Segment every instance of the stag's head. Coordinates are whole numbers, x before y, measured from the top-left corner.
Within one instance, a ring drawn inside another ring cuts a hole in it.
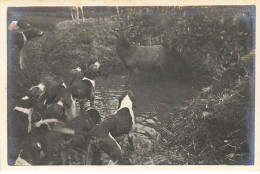
[[[132,46],[131,45],[128,38],[127,38],[126,34],[126,30],[130,28],[135,27],[133,25],[125,26],[123,22],[121,20],[120,23],[120,27],[118,27],[114,28],[114,32],[115,31],[119,34],[117,35],[118,37],[118,45],[130,47],[128,46]]]

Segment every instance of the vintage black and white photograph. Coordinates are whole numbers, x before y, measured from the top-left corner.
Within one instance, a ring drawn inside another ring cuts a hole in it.
[[[5,30],[7,34],[7,157],[8,166],[84,165],[255,165],[255,50],[256,6],[250,5],[155,6],[64,6],[60,6],[8,6],[7,11],[7,25]]]

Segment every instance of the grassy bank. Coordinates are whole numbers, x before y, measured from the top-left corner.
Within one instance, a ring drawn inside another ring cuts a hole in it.
[[[100,72],[102,76],[104,76],[121,71],[123,68],[122,63],[118,58],[115,50],[116,38],[114,29],[116,23],[110,21],[88,20],[79,24],[70,20],[66,20],[57,24],[52,31],[48,31],[48,27],[53,25],[53,21],[60,20],[55,18],[55,20],[47,20],[52,22],[43,29],[47,32],[41,37],[35,38],[26,44],[24,48],[24,55],[25,63],[27,68],[25,70],[21,70],[18,66],[19,54],[19,49],[9,43],[8,56],[9,81],[10,90],[12,94],[12,98],[17,98],[21,97],[22,93],[31,86],[43,82],[47,83],[47,86],[51,86],[56,81],[66,78],[68,71],[76,67],[80,64],[91,64],[98,60],[101,63]],[[38,19],[38,16],[33,16]]]

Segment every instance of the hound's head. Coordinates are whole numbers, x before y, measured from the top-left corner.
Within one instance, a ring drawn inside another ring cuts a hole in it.
[[[62,87],[67,88],[67,86],[64,81],[62,81],[61,86]]]
[[[42,83],[38,84],[40,85],[34,86],[25,92],[23,96],[21,98],[20,102],[20,106],[23,107],[27,108],[35,106],[38,98],[44,93],[45,89],[45,85]]]
[[[100,73],[99,68],[100,70],[100,65],[101,65],[97,60],[95,63],[90,65],[86,70],[84,73],[84,76],[93,80],[97,77],[98,77]]]
[[[81,72],[81,68],[79,66],[75,69],[79,72]]]
[[[132,104],[132,107],[136,108],[137,107],[136,104],[136,99],[132,91],[130,90],[128,90],[124,92],[123,93],[119,98],[119,103],[118,108],[120,108],[123,104],[126,105]]]
[[[79,66],[76,68],[71,70],[70,73],[74,73],[72,74],[77,73],[81,73],[82,70],[80,66]]]
[[[31,26],[29,23],[23,20],[19,20],[17,21],[12,21],[8,27],[8,30],[26,30],[30,28]]]
[[[29,23],[23,20],[18,20],[17,25],[20,29],[29,29],[31,26]]]
[[[55,103],[50,105],[47,109],[45,113],[45,118],[50,119],[50,118],[54,118],[62,121],[66,121],[67,119],[65,113],[65,109],[64,104],[62,100],[59,100],[59,101]]]
[[[32,38],[42,36],[44,33],[42,30],[34,28],[32,28],[23,32],[27,39],[27,40],[31,40]]]
[[[93,65],[94,65],[94,69],[99,70],[100,66],[100,64],[97,60]]]
[[[92,124],[93,124],[92,126],[96,125],[97,124],[101,121],[101,117],[100,114],[96,108],[92,106],[88,107],[83,113],[82,111],[82,115],[86,116],[88,116],[86,117],[90,119]]]
[[[41,83],[36,86],[31,87],[29,91],[26,92],[29,94],[29,95],[34,97],[38,99],[44,92],[45,91],[45,87],[44,83]]]
[[[25,94],[20,100],[18,106],[26,108],[31,108],[35,106],[37,99],[36,97],[35,99],[35,97],[31,95]]]
[[[15,162],[15,165],[25,166],[28,165],[39,165],[41,160],[45,155],[44,150],[43,152],[42,146],[40,142],[38,142],[32,141],[34,142],[29,142],[23,145],[24,146]]]

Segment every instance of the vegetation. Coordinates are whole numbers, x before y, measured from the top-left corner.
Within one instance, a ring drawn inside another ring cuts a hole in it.
[[[201,91],[198,95],[186,102],[180,107],[175,107],[174,112],[170,115],[172,122],[162,130],[163,134],[160,142],[154,148],[149,151],[145,151],[142,157],[137,158],[137,163],[154,164],[252,164],[253,124],[253,117],[254,103],[253,98],[254,94],[253,79],[253,59],[254,55],[253,42],[253,13],[247,9],[240,10],[235,8],[230,9],[212,8],[194,8],[172,8],[153,16],[146,12],[151,9],[146,9],[145,14],[140,16],[139,20],[133,20],[138,27],[133,29],[130,33],[140,33],[140,35],[128,35],[134,41],[138,41],[142,44],[153,44],[164,43],[181,54],[177,60],[182,62],[192,75],[193,85],[202,87]],[[181,77],[187,76],[183,72],[179,72]],[[163,7],[156,10],[166,10]],[[137,40],[142,36],[143,40]]]

